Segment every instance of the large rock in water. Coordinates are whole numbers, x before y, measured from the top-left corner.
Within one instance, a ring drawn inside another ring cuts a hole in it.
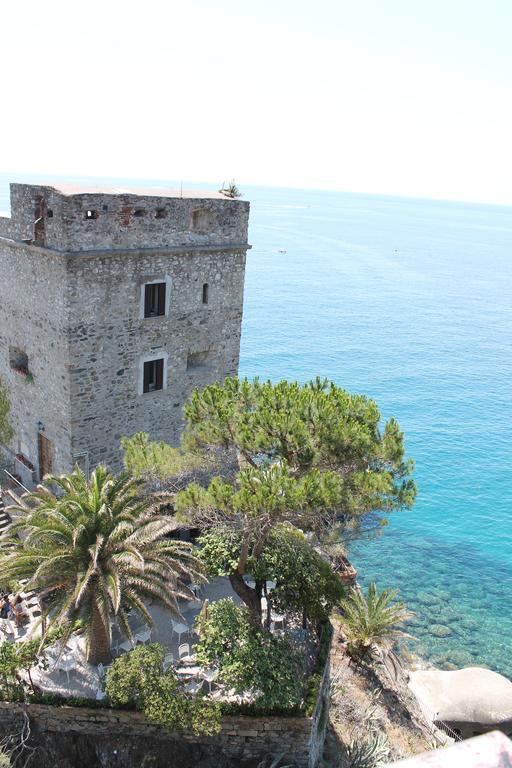
[[[512,682],[500,674],[484,668],[468,667],[455,671],[421,670],[411,672],[409,685],[419,702],[425,714],[432,720],[441,720],[453,726],[457,726],[464,736],[495,728],[509,732],[512,728]]]

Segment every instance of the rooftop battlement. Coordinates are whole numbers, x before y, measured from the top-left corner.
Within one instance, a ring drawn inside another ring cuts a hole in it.
[[[206,246],[246,246],[249,210],[249,202],[229,198],[218,192],[210,192],[163,189],[135,189],[68,185],[64,184],[38,185],[12,183],[11,188],[11,216],[0,216],[0,236],[64,252]]]

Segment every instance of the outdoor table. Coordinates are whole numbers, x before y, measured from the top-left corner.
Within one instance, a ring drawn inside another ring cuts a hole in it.
[[[193,677],[199,675],[203,669],[199,666],[194,666],[190,665],[185,667],[179,667],[174,670],[177,675],[184,676],[188,676]]]
[[[76,663],[74,659],[70,657],[62,657],[59,661],[56,668],[66,673],[67,678],[68,682],[69,687],[69,675],[70,671],[74,670],[76,666]]]
[[[132,650],[135,646],[136,643],[135,638],[132,642],[129,638],[122,643],[118,647],[122,649],[128,651]]]

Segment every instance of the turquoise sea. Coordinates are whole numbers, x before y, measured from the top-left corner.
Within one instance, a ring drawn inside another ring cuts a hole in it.
[[[358,543],[350,552],[363,584],[375,579],[380,587],[399,588],[401,597],[416,614],[410,628],[416,639],[412,649],[439,667],[483,664],[512,677],[512,208],[302,190],[243,188],[244,196],[251,200],[250,254],[248,258],[240,371],[249,376],[306,380],[317,375],[328,377],[349,390],[376,398],[384,418],[394,415],[405,432],[408,452],[415,460],[419,494],[414,510],[395,514],[379,540]],[[0,178],[0,210],[8,208],[6,175]]]

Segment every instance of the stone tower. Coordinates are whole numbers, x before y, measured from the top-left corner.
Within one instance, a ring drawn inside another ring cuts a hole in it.
[[[33,466],[33,480],[49,472],[66,472],[77,462],[88,471],[101,461],[117,471],[121,468],[120,437],[145,430],[152,438],[177,443],[182,425],[182,406],[193,389],[237,373],[241,328],[249,203],[210,193],[11,184],[11,217],[0,217],[0,377],[8,387],[15,438],[9,448],[19,468]]]

